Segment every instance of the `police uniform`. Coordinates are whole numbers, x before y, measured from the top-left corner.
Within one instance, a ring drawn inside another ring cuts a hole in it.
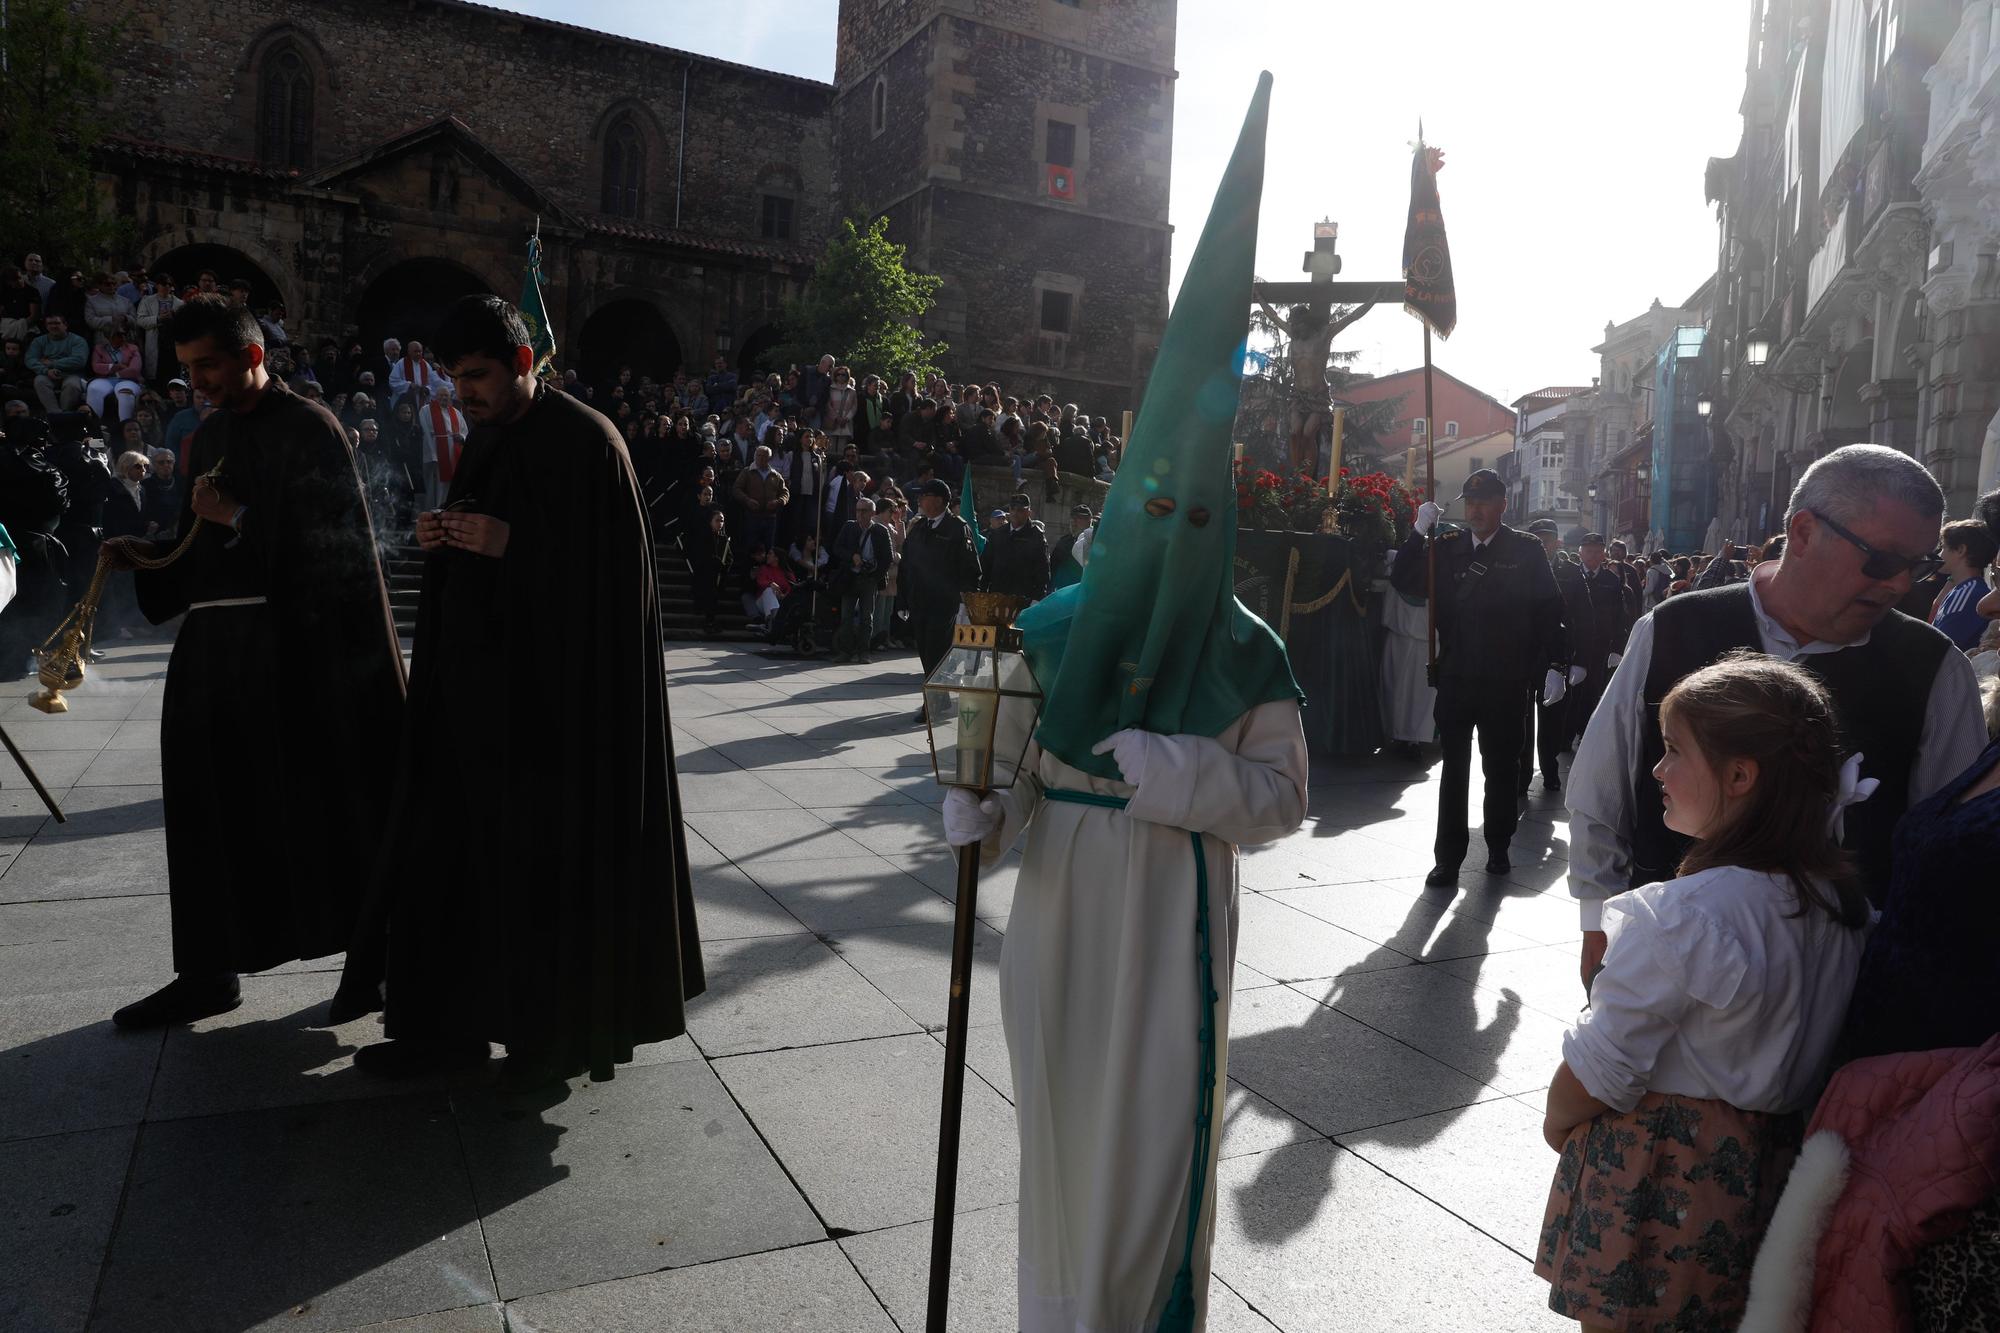
[[[1586,678],[1571,689],[1567,700],[1566,743],[1582,734],[1606,688],[1611,674],[1610,658],[1615,654],[1622,655],[1639,606],[1617,565],[1607,559],[1593,572],[1580,561],[1573,574],[1575,596],[1566,596],[1568,641],[1574,663],[1585,668]],[[1581,545],[1603,547],[1601,534],[1586,534]]]
[[[1470,844],[1467,819],[1472,741],[1477,732],[1485,782],[1484,823],[1491,872],[1509,869],[1507,854],[1519,817],[1517,794],[1525,719],[1523,695],[1566,659],[1561,600],[1543,548],[1535,537],[1502,524],[1484,543],[1462,529],[1436,537],[1436,603],[1439,640],[1435,715],[1443,751],[1435,866],[1428,883],[1452,884]],[[1414,534],[1398,551],[1390,580],[1398,590],[1414,597],[1427,589],[1426,537]],[[1467,479],[1463,496],[1505,495],[1498,475],[1483,468]]]

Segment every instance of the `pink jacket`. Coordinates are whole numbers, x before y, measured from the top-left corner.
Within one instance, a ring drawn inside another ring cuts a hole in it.
[[[1814,1115],[1808,1134],[1829,1129],[1844,1139],[1852,1155],[1849,1180],[1818,1243],[1810,1328],[1813,1333],[1884,1333],[1911,1328],[1913,1319],[1904,1279],[1924,1245],[1956,1234],[1970,1209],[2000,1193],[2000,1035],[1977,1047],[1916,1052],[1854,1061],[1837,1072]]]
[[[92,372],[96,378],[114,378],[137,381],[142,378],[142,352],[136,344],[129,341],[121,348],[115,348],[108,342],[97,344],[92,353]]]

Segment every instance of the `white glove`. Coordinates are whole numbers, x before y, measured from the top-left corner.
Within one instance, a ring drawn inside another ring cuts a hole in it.
[[[989,794],[983,798],[966,788],[954,787],[948,789],[943,808],[943,820],[947,842],[952,846],[957,847],[981,843],[1001,827],[1003,816],[998,798]]]
[[[1135,787],[1141,785],[1147,767],[1150,748],[1153,738],[1152,733],[1139,729],[1126,729],[1113,734],[1093,747],[1092,753],[1099,755],[1111,753],[1126,782]]]
[[[1568,684],[1573,685],[1581,683],[1587,675],[1586,669],[1579,665],[1572,665],[1568,671]]]
[[[1615,671],[1622,659],[1622,654],[1618,652],[1612,652],[1608,655],[1607,664],[1607,669]]]
[[[1442,511],[1434,502],[1425,501],[1418,507],[1413,524],[1415,530],[1419,535],[1429,536],[1442,516]]]
[[[1540,702],[1545,706],[1552,706],[1561,701],[1568,689],[1563,673],[1552,669],[1547,672]]]

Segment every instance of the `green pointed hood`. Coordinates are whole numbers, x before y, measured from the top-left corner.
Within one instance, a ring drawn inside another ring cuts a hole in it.
[[[1110,756],[1092,756],[1091,747],[1115,731],[1136,727],[1163,734],[1216,735],[1257,704],[1300,696],[1282,641],[1232,593],[1237,509],[1231,445],[1250,308],[1271,76],[1263,73],[1162,339],[1143,404],[1104,507],[1081,582],[1057,591],[1019,616],[1026,654],[1047,698],[1037,737],[1046,750],[1077,769],[1115,780],[1120,774]]]

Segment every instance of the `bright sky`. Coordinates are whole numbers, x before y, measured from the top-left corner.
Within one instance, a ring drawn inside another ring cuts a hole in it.
[[[1326,214],[1340,222],[1345,279],[1398,278],[1411,149],[1420,115],[1429,139],[1448,154],[1440,188],[1459,290],[1460,326],[1435,362],[1505,401],[1548,383],[1589,383],[1604,323],[1640,314],[1656,296],[1672,306],[1714,272],[1717,229],[1702,192],[1706,158],[1735,150],[1749,0],[1690,0],[1662,9],[1583,0],[1539,0],[1531,7],[1480,0],[1411,0],[1380,4],[1335,4],[1322,0],[1179,0],[1172,208],[1176,289],[1261,68],[1276,77],[1261,226],[1260,276],[1295,281],[1316,220]],[[817,79],[831,80],[837,0],[745,0],[724,9],[691,0],[502,0],[506,7]],[[1361,351],[1359,367],[1383,373],[1421,363],[1420,325],[1397,309],[1378,309],[1349,329],[1343,344]]]

